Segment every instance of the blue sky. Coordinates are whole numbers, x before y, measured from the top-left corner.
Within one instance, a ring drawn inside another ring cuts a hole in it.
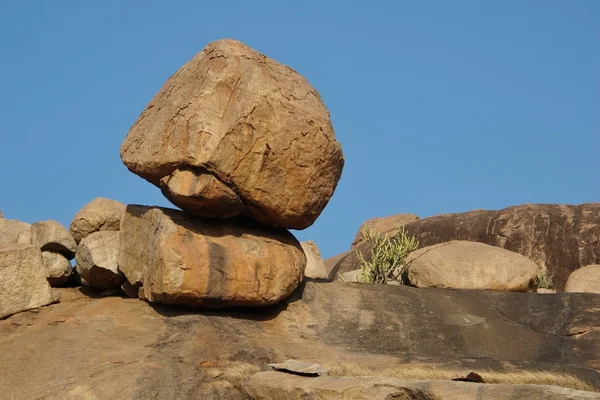
[[[600,2],[595,0],[411,1],[238,1],[216,2],[182,1],[0,1],[0,170],[2,174],[0,208],[6,217],[31,222],[54,218],[67,226],[78,209],[98,195],[129,203],[169,206],[158,189],[129,172],[119,159],[119,148],[130,127],[167,78],[208,43],[219,38],[235,38],[303,74],[321,94],[331,114],[337,138],[344,151],[346,163],[340,183],[326,210],[311,228],[293,233],[301,240],[315,239],[325,257],[347,250],[361,222],[372,217],[411,212],[422,217],[474,209],[494,209],[525,203],[580,203],[600,201]]]

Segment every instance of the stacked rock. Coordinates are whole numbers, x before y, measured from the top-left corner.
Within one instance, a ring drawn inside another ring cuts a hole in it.
[[[344,160],[341,148],[335,137],[329,114],[317,91],[298,73],[234,40],[220,40],[210,44],[169,78],[134,124],[121,147],[121,159],[128,169],[161,189],[166,198],[184,211],[161,208],[131,205],[126,208],[121,225],[118,265],[130,284],[138,288],[140,296],[150,301],[194,307],[259,306],[274,304],[291,294],[301,281],[307,260],[301,246],[288,229],[304,229],[312,225],[329,201],[341,176]]]

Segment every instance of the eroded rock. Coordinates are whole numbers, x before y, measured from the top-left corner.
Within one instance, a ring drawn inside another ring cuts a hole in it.
[[[120,233],[113,231],[99,231],[91,234],[84,238],[79,244],[76,257],[77,271],[83,284],[92,288],[102,290],[116,289],[121,287],[125,279],[124,274],[120,271],[118,263],[119,241]]]
[[[115,200],[98,197],[93,200],[77,212],[70,225],[69,229],[77,244],[84,238],[92,233],[99,231],[118,231],[120,226],[120,222],[125,208],[125,204]]]
[[[73,268],[68,259],[61,254],[50,251],[42,251],[42,262],[46,273],[46,277],[51,286],[56,287],[66,285],[73,272]]]
[[[60,253],[70,260],[74,258],[77,249],[77,245],[70,232],[63,225],[56,221],[52,220],[47,220],[45,221],[35,222],[31,228],[31,238],[32,244],[36,245],[44,251],[52,251]]]
[[[314,241],[310,240],[300,243],[305,254],[307,259],[306,269],[304,275],[309,278],[316,279],[328,279],[329,273],[321,256],[320,250]]]
[[[577,292],[600,293],[600,267],[599,263],[594,265],[591,265],[580,268],[572,272],[569,277],[565,288],[565,292]]]

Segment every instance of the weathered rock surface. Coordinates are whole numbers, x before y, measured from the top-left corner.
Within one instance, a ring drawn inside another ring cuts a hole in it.
[[[132,285],[142,285],[141,294],[150,302],[174,304],[190,307],[211,308],[231,306],[264,306],[277,303],[292,293],[302,279],[306,263],[306,258],[298,241],[287,230],[270,228],[248,221],[206,220],[190,217],[181,211],[163,208],[128,205],[121,226],[121,240],[119,256],[119,267]]]
[[[47,305],[55,301],[42,264],[42,252],[34,245],[13,245],[0,248],[0,318],[4,318],[15,313]],[[15,347],[12,351],[19,348]]]
[[[56,287],[67,284],[73,272],[73,268],[68,259],[61,254],[50,251],[42,251],[42,261],[48,282],[51,286]]]
[[[305,229],[316,220],[332,196],[342,171],[344,160],[341,148],[335,137],[329,114],[319,95],[306,80],[290,68],[280,64],[235,40],[220,40],[210,44],[169,78],[131,128],[121,148],[121,158],[128,169],[162,189],[166,197],[178,207],[202,217],[226,218],[239,214],[250,215],[264,224],[284,228]]]
[[[104,290],[120,288],[125,280],[125,275],[119,270],[118,261],[120,238],[119,232],[111,231],[99,231],[86,236],[78,245],[76,257],[77,271],[84,285],[97,289]]]
[[[594,265],[591,265],[580,268],[572,272],[569,277],[565,288],[565,292],[577,292],[600,293],[600,267],[599,263]]]
[[[94,199],[77,212],[70,225],[69,230],[77,244],[84,238],[92,233],[99,231],[119,231],[120,223],[126,205],[116,200],[113,200],[99,197]]]
[[[559,291],[563,291],[569,274],[584,265],[600,264],[600,202],[578,205],[567,205],[545,204],[515,206],[499,210],[480,210],[463,213],[434,216],[410,223],[406,227],[408,234],[417,237],[420,247],[457,240],[475,241],[499,247],[522,254],[546,270],[553,280],[554,285]],[[344,272],[357,269],[359,264],[355,252],[351,252],[335,266],[335,272]],[[371,242],[363,242],[359,246],[369,259]]]
[[[32,244],[36,245],[44,251],[52,251],[60,253],[70,260],[74,258],[77,249],[77,245],[69,231],[63,225],[56,221],[50,220],[35,222],[31,227],[31,236]]]
[[[410,253],[406,260],[408,266],[408,279],[411,285],[418,287],[430,287],[460,289],[504,290],[507,291],[526,291],[533,286],[534,281],[541,271],[540,267],[532,261],[518,253],[477,242],[461,241],[452,241],[431,246],[424,247]]]
[[[304,252],[306,256],[307,262],[304,274],[305,277],[315,279],[326,279],[329,277],[329,273],[326,268],[325,264],[321,256],[320,250],[314,241],[310,240],[300,243]]]
[[[200,392],[203,399],[248,399],[241,391],[226,380],[226,366],[233,362],[239,376],[241,366],[248,364],[260,367],[291,358],[324,364],[341,361],[360,364],[373,369],[402,365],[433,364],[440,368],[460,369],[464,375],[473,370],[520,371],[527,370],[568,371],[600,388],[600,349],[600,295],[585,293],[565,293],[550,295],[524,293],[420,289],[398,286],[308,282],[282,304],[275,307],[198,313],[138,300],[113,297],[91,299],[73,288],[59,289],[61,302],[34,313],[20,313],[0,322],[0,375],[2,379],[2,395],[9,399],[66,398],[129,399],[197,399]]]
[[[553,386],[535,385],[488,384],[432,380],[424,381],[378,377],[327,377],[309,378],[280,372],[266,371],[252,376],[243,383],[243,387],[253,399],[270,400],[336,399],[359,400],[378,400],[405,399],[426,400],[430,399],[457,400],[478,400],[483,399],[506,400],[571,400],[600,399],[600,393],[560,388]]]
[[[23,242],[23,240],[19,241],[19,235],[24,234],[30,232],[31,225],[27,223],[16,220],[12,220],[3,218],[0,218],[0,247],[2,246],[14,244],[28,244]]]
[[[363,241],[363,233],[371,230],[391,236],[397,233],[401,227],[420,219],[416,214],[398,214],[393,216],[375,218],[365,221],[360,227],[351,245],[351,248],[356,247],[359,243]]]

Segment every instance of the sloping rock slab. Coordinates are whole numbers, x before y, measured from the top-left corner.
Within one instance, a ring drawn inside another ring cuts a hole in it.
[[[446,381],[441,380],[423,381],[399,379],[380,377],[328,377],[308,378],[295,375],[272,371],[258,373],[244,382],[243,387],[248,394],[254,399],[269,400],[339,399],[358,400],[379,400],[402,399],[426,400],[430,399],[459,400],[478,400],[483,399],[506,400],[569,400],[600,399],[600,393],[590,392],[539,385],[486,384]]]
[[[264,309],[235,309],[198,313],[132,299],[109,297],[91,300],[76,289],[60,289],[61,303],[44,308],[37,313],[20,313],[0,322],[0,375],[2,379],[2,395],[9,399],[66,398],[130,399],[197,399],[200,392],[205,399],[235,399],[248,397],[212,372],[205,366],[227,362],[247,364],[260,367],[292,358],[326,365],[340,361],[360,364],[372,369],[405,364],[434,364],[440,368],[462,369],[462,374],[483,369],[506,371],[523,370],[568,371],[600,388],[600,324],[599,319],[600,295],[575,293],[546,295],[519,293],[418,289],[398,286],[308,282],[297,290],[284,304]]]

